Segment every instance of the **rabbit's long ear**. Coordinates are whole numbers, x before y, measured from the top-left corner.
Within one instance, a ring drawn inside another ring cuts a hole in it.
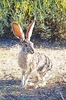
[[[27,29],[26,36],[26,40],[27,38],[30,42],[30,40],[32,33],[35,23],[35,19],[36,20],[35,18],[32,22],[33,23],[30,23]]]
[[[15,36],[23,41],[24,39],[24,34],[21,27],[20,26],[20,25],[15,22],[13,22],[12,25],[13,32]]]

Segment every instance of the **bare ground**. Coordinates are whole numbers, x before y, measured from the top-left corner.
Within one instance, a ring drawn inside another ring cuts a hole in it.
[[[29,89],[25,90],[19,90],[18,87],[20,85],[21,75],[21,70],[18,65],[18,54],[21,48],[20,43],[19,45],[19,41],[15,40],[7,39],[0,39],[0,100],[66,100],[66,45],[58,46],[61,44],[57,43],[53,43],[55,44],[48,43],[50,44],[44,42],[40,43],[36,42],[35,41],[36,45],[35,47],[37,48],[35,49],[40,52],[44,52],[45,54],[49,56],[52,61],[53,66],[51,71],[51,75],[48,79],[47,83],[45,84],[44,88],[35,89],[27,90]],[[36,47],[37,46],[39,46],[39,48],[37,47]]]

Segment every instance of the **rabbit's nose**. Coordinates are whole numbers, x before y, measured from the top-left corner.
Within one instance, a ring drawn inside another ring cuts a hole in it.
[[[31,51],[31,54],[35,53],[34,52],[33,48]]]

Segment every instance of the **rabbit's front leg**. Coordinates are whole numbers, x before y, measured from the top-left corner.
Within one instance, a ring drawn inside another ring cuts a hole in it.
[[[22,76],[21,83],[19,87],[19,89],[23,89],[26,88],[28,80],[29,71],[22,71]]]
[[[26,72],[22,71],[22,80],[21,84],[22,82],[22,87],[24,87],[25,81],[25,73]]]
[[[28,83],[28,81],[30,74],[30,70],[29,69],[25,72],[24,79],[25,79],[24,82],[24,87],[25,89]]]
[[[26,72],[22,71],[22,77],[21,82],[19,88],[19,89],[23,89],[25,85],[25,73]]]

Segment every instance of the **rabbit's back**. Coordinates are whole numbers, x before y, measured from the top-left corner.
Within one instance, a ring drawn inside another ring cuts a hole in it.
[[[44,71],[47,72],[45,71],[51,68],[51,61],[48,56],[47,56],[42,53],[36,52],[33,54],[31,54],[23,55],[22,52],[20,52],[18,62],[19,62],[19,66],[23,69],[27,70],[28,69],[32,70],[30,71],[36,70],[41,73],[43,72],[44,74]]]
[[[32,59],[31,66],[32,71],[34,69],[36,69],[39,73],[43,73],[50,69],[51,69],[52,65],[51,61],[48,56],[47,56],[43,53],[42,53],[36,52],[38,53],[34,53],[34,55]]]

